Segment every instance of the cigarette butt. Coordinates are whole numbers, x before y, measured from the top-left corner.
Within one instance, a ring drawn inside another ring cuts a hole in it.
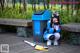
[[[37,45],[35,47],[36,50],[47,51],[48,51],[48,47],[44,48],[43,46]]]
[[[39,45],[37,45],[28,41],[24,40],[24,42],[32,46],[37,50],[46,51],[48,51],[48,47],[43,46]]]
[[[26,40],[24,40],[24,42],[32,46],[33,46],[37,45]]]

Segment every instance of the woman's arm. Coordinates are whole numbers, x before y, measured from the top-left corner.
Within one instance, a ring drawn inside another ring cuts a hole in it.
[[[61,30],[59,26],[60,25],[54,25],[54,28],[55,32],[60,32]]]

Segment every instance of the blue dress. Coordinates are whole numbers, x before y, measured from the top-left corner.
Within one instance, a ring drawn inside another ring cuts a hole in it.
[[[54,33],[59,33],[60,31],[59,25],[55,25],[54,23],[53,27],[50,26],[51,22],[50,20],[47,22],[47,28],[46,28],[46,31],[45,31],[43,36],[44,37],[44,40],[49,40],[49,37],[53,35],[54,36]],[[54,29],[56,29],[54,30]],[[55,30],[57,30],[55,31]]]

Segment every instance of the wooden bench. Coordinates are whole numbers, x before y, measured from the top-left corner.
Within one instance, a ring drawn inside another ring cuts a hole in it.
[[[7,25],[16,26],[17,32],[17,36],[25,36],[25,37],[29,35],[26,33],[33,33],[31,32],[32,30],[33,29],[28,27],[32,27],[32,20],[20,19],[4,19],[0,18],[0,25]],[[30,32],[30,30],[31,30],[31,31]]]
[[[70,24],[65,24],[61,25],[61,29],[65,31],[69,32],[69,41],[72,43],[70,44],[80,45],[80,23],[68,23]],[[68,37],[68,34],[66,34],[67,35]]]

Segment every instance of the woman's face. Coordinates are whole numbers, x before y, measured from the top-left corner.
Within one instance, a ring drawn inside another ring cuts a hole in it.
[[[58,19],[57,18],[53,18],[53,23],[57,23],[58,21]]]

